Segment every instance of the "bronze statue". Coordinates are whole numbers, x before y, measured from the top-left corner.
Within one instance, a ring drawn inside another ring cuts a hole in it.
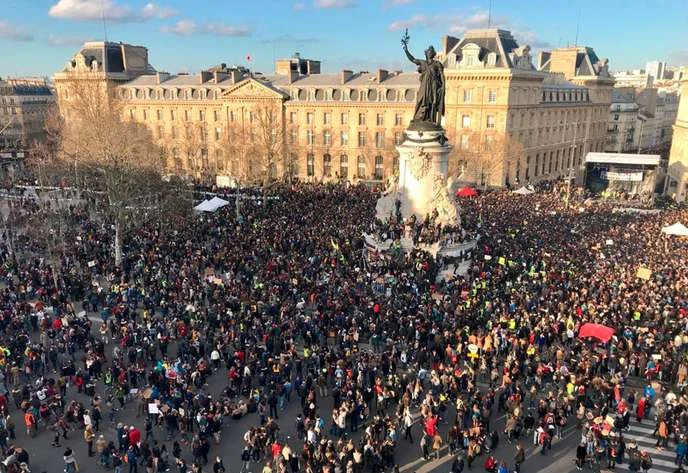
[[[405,53],[409,60],[418,66],[418,71],[420,74],[420,85],[417,93],[415,113],[411,124],[410,129],[416,128],[423,124],[422,129],[428,125],[432,128],[441,128],[441,118],[444,114],[445,108],[445,103],[444,99],[445,91],[445,81],[442,63],[435,59],[436,55],[435,49],[431,45],[425,52],[425,60],[416,59],[408,50],[408,43],[410,38],[407,29],[401,41]]]

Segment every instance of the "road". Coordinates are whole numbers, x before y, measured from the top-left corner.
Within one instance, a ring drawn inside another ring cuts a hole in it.
[[[59,473],[63,470],[62,454],[66,445],[74,450],[82,472],[97,472],[106,470],[96,464],[96,457],[88,458],[86,444],[81,430],[70,431],[69,438],[59,448],[51,446],[52,432],[41,427],[36,437],[31,439],[25,434],[22,412],[15,409],[11,412],[16,427],[17,438],[13,443],[27,449],[30,455],[30,464],[32,473]],[[526,448],[527,459],[521,468],[522,472],[556,471],[562,473],[575,470],[572,459],[580,434],[571,427],[564,431],[563,439],[554,441],[552,451],[543,457],[532,443],[532,439],[522,439]],[[243,443],[243,435],[250,427],[259,424],[258,415],[254,413],[237,420],[225,418],[220,445],[213,445],[209,457],[221,456],[229,472],[239,473],[241,466],[240,456]],[[417,424],[413,429],[415,443],[399,440],[395,459],[401,471],[411,473],[448,472],[453,460],[445,447],[439,460],[423,461],[418,442],[422,428]],[[282,438],[287,440],[295,450],[300,451],[300,446],[296,439],[295,419],[301,408],[297,396],[292,399],[279,414],[279,422]],[[116,440],[116,423],[121,422],[127,425],[135,425],[143,431],[143,419],[135,417],[135,404],[131,401],[118,413],[114,422],[102,421],[100,433],[108,440]],[[205,391],[217,398],[226,384],[226,370],[222,368],[209,377]],[[511,467],[516,445],[509,444],[504,437],[493,455],[499,460],[504,459]],[[329,427],[328,413],[332,410],[332,397],[320,398],[320,411],[324,414]],[[87,406],[90,398],[77,392],[73,386],[68,389],[67,400],[77,399]],[[446,413],[446,419],[439,427],[444,439],[455,412],[452,406]],[[492,428],[503,432],[505,420],[504,416],[493,413],[491,422]],[[155,439],[166,439],[164,427],[155,427]],[[483,471],[484,454],[473,464],[473,470]],[[185,457],[191,461],[191,455],[188,447],[182,446]],[[250,472],[260,472],[262,465],[253,464]],[[99,317],[91,316],[94,321],[93,330],[98,326]],[[102,391],[103,383],[97,383],[96,390]],[[359,440],[360,432],[353,434],[354,440]],[[166,444],[171,452],[171,442],[162,442]],[[203,470],[211,471],[210,465]],[[172,472],[177,469],[172,465]]]

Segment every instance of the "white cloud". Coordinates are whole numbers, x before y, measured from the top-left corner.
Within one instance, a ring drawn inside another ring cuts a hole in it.
[[[181,20],[172,26],[163,26],[161,29],[163,32],[175,34],[179,36],[188,36],[194,34],[198,29],[198,25],[194,21],[190,20]]]
[[[6,39],[16,41],[31,41],[34,39],[32,33],[22,30],[7,22],[0,19],[0,39]]]
[[[171,18],[177,15],[177,11],[173,8],[160,6],[150,2],[144,6],[142,10],[144,17],[149,18],[153,18],[166,19]]]
[[[538,38],[537,34],[528,28],[523,28],[504,17],[490,17],[488,12],[479,10],[469,14],[428,15],[418,14],[407,19],[394,21],[388,27],[388,31],[398,31],[406,29],[434,29],[447,30],[450,34],[463,35],[467,30],[474,29],[487,28],[488,20],[491,28],[499,28],[511,31],[514,37],[520,45],[528,44],[534,49],[549,48],[551,44]]]
[[[345,8],[354,7],[357,3],[353,0],[314,0],[313,6],[316,8],[326,9]]]
[[[296,2],[293,6],[293,10],[296,11],[301,11],[305,10],[306,6],[305,3],[301,2]]]
[[[254,31],[253,27],[246,25],[230,25],[216,22],[205,25],[204,30],[206,33],[219,36],[241,36],[243,37],[252,35]]]
[[[127,22],[136,22],[145,21],[156,18],[165,19],[176,15],[178,13],[174,9],[167,7],[160,6],[151,2],[147,3],[143,8],[139,9],[134,8],[127,4],[118,3],[114,0],[58,0],[49,10],[49,15],[56,18],[84,21],[100,21],[105,17],[108,21]]]
[[[77,36],[58,36],[50,35],[47,41],[49,45],[56,46],[80,46],[85,42],[91,40],[92,38],[81,37]]]
[[[416,2],[414,1],[416,0],[387,0],[385,3],[386,6],[391,7],[409,5]]]
[[[174,34],[180,36],[189,36],[196,33],[204,33],[217,36],[231,36],[235,37],[242,36],[251,36],[254,32],[254,28],[248,25],[231,25],[219,22],[204,24],[199,24],[191,20],[186,19],[178,21],[175,25],[169,26],[162,26],[161,31]]]

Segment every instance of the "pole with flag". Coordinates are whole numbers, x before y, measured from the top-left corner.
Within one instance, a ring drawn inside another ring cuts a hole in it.
[[[249,71],[249,75],[252,75],[251,69],[251,65],[252,57],[250,53],[247,53],[246,58],[247,63],[247,67]]]

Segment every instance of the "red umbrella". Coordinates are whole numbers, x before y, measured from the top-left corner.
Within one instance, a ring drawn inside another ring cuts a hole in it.
[[[591,323],[587,323],[582,325],[580,329],[578,334],[579,338],[594,338],[604,343],[608,343],[616,331],[612,328],[604,325]]]
[[[460,189],[456,192],[456,196],[459,197],[464,198],[468,198],[477,196],[477,192],[474,188],[466,186]]]

